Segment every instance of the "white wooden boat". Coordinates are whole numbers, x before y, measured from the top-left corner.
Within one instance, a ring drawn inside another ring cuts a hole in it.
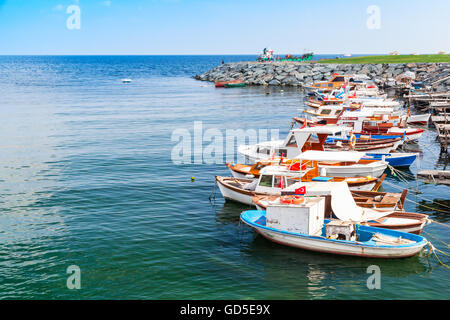
[[[425,114],[422,114],[410,115],[407,120],[407,122],[408,124],[412,124],[427,125],[429,121],[431,114],[429,113]]]
[[[388,129],[387,133],[392,134],[405,134],[405,141],[409,142],[410,141],[414,141],[419,139],[422,135],[424,131],[424,129],[410,128],[405,128],[393,127]]]
[[[261,169],[259,177],[255,179],[251,178],[240,178],[216,176],[215,179],[223,198],[249,205],[253,205],[252,197],[258,195],[281,195],[282,191],[290,190],[289,187],[301,181],[302,177],[317,169],[311,168],[300,171],[289,171],[286,167],[274,166],[268,166]],[[380,185],[383,178],[377,179],[370,177],[362,177],[348,178],[338,179],[346,185],[351,186],[350,190],[365,191],[371,190],[378,182]],[[315,180],[310,183],[326,183],[324,182],[318,182]],[[330,181],[328,178],[323,181]],[[352,179],[358,180],[360,181],[352,181]]]
[[[301,160],[301,163],[311,161],[318,161],[318,165],[319,171],[322,176],[347,177],[365,176],[380,177],[389,164],[383,160],[378,160],[367,162],[361,159],[364,155],[364,153],[358,152],[333,152],[309,150],[297,156],[294,158]]]
[[[223,198],[249,205],[253,205],[252,197],[256,195],[280,195],[282,190],[299,181],[300,178],[307,173],[311,169],[298,171],[290,171],[287,167],[273,166],[269,166],[262,169],[258,179],[246,178],[248,179],[240,179],[232,177],[226,177],[216,176],[215,179]]]
[[[377,185],[380,186],[385,177],[377,178],[370,176],[335,177],[331,176],[320,176],[318,167],[316,162],[302,165],[298,162],[292,161],[287,162],[283,162],[282,166],[287,167],[291,171],[295,171],[301,168],[310,170],[300,178],[301,182],[326,182],[330,181],[337,182],[346,182],[351,190],[370,191]],[[277,163],[267,162],[258,162],[252,165],[238,164],[226,163],[226,164],[234,178],[243,179],[259,179],[261,174],[274,174],[268,169],[263,169],[269,166],[279,166],[280,159]]]
[[[276,140],[264,142],[253,145],[242,145],[238,146],[238,152],[245,156],[247,162],[252,163],[263,160],[268,160],[275,157],[281,157],[292,159],[304,150],[314,149],[317,150],[323,150],[324,143],[329,135],[338,136],[347,136],[351,129],[337,126],[323,126],[321,127],[304,128],[296,129],[292,129],[284,140]]]
[[[424,238],[414,234],[362,225],[374,220],[385,218],[394,212],[358,207],[345,183],[329,184],[329,191],[331,195],[331,207],[337,220],[324,219],[329,208],[326,203],[325,197],[317,196],[308,197],[300,196],[286,196],[292,198],[280,198],[280,203],[269,205],[265,211],[246,211],[241,214],[241,220],[267,239],[274,242],[304,249],[337,254],[379,258],[394,258],[407,257],[417,254],[428,242]],[[297,189],[294,189],[302,183],[289,187],[297,191],[308,192],[308,186],[302,186]],[[397,221],[389,224],[398,223]]]

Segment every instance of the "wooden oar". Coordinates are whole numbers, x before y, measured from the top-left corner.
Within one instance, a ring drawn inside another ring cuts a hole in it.
[[[378,190],[380,187],[382,183],[386,177],[388,175],[384,174],[379,178],[379,179],[375,185],[372,189],[371,191],[376,191],[374,192],[378,191]]]

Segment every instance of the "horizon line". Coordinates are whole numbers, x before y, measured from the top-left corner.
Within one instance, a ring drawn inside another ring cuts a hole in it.
[[[51,54],[53,53],[45,54],[1,54],[0,52],[0,56],[257,56],[261,54],[257,53],[252,53],[220,54],[216,53],[212,54],[204,54],[206,53],[198,54],[177,54],[173,53],[161,54],[115,54],[95,53],[77,54]],[[314,53],[314,55],[342,55],[346,54],[355,55],[390,55],[390,53]],[[408,53],[398,53],[398,55],[437,55],[440,53],[418,53],[414,54]],[[286,55],[286,53],[281,53],[274,56]],[[302,54],[300,53],[288,53],[291,54]]]

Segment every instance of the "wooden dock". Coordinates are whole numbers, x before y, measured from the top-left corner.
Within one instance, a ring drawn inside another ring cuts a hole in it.
[[[445,92],[439,92],[435,93],[429,92],[413,93],[411,92],[403,97],[408,99],[410,105],[412,104],[421,109],[432,113],[431,120],[437,131],[439,140],[441,147],[441,152],[446,153],[448,152],[448,146],[450,143],[450,91]]]
[[[450,104],[443,105],[442,103],[438,105],[433,108],[439,108],[439,114],[431,117],[433,123],[436,129],[438,134],[438,138],[441,146],[441,152],[447,153],[448,149],[448,146],[450,142],[450,115],[447,111],[447,108],[450,108]]]
[[[443,184],[448,185],[450,186],[450,171],[448,170],[423,170],[418,173],[418,177],[425,179],[426,182],[433,183]]]

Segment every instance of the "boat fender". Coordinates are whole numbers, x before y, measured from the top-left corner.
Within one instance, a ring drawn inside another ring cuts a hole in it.
[[[352,132],[349,143],[351,148],[354,149],[354,148],[356,144],[356,137]]]

